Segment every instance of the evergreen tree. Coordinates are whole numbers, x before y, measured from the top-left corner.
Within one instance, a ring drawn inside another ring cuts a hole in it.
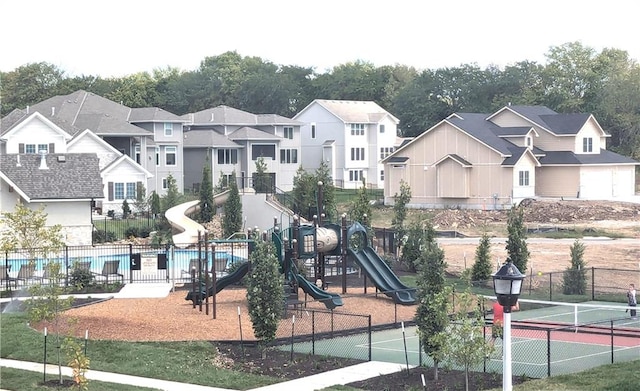
[[[305,171],[302,166],[299,166],[293,181],[292,197],[293,197],[291,209],[300,216],[310,221],[312,220],[312,216],[317,212],[315,194],[317,186],[317,182],[314,176]]]
[[[129,216],[131,212],[131,209],[126,199],[124,199],[122,205],[123,219],[127,219]]]
[[[406,218],[407,214],[407,205],[410,201],[412,196],[411,191],[410,185],[403,180],[401,180],[400,185],[400,194],[396,193],[394,196],[394,204],[393,208],[394,214],[392,221],[392,226],[395,231],[396,237],[398,239],[404,237],[406,231],[404,226],[404,222]]]
[[[231,176],[229,187],[230,193],[224,205],[224,214],[222,223],[223,233],[224,237],[228,237],[237,232],[242,231],[242,206],[236,179],[235,170]]]
[[[425,233],[424,244],[420,256],[417,261],[418,277],[416,282],[417,286],[418,307],[416,311],[416,321],[422,349],[434,362],[434,378],[438,380],[438,365],[445,358],[444,345],[443,341],[437,337],[439,333],[444,332],[449,324],[447,298],[444,294],[445,290],[445,274],[446,265],[443,251],[437,244],[435,237],[429,239]]]
[[[151,212],[154,217],[157,217],[161,212],[161,201],[159,196],[156,191],[153,191],[150,197],[149,204],[150,204]]]
[[[254,183],[253,187],[256,193],[269,193],[274,185],[270,183],[270,176],[267,170],[267,166],[262,155],[256,161],[255,165],[256,169],[253,177]]]
[[[214,188],[214,194],[218,194],[223,192],[223,191],[227,190],[228,186],[227,176],[222,172],[220,172],[220,175],[217,184]]]
[[[266,358],[268,344],[274,340],[284,305],[284,294],[283,289],[284,279],[280,271],[275,246],[271,243],[258,239],[255,249],[250,253],[251,268],[248,280],[247,295],[248,311],[252,321],[254,333],[262,348],[262,359]]]
[[[136,212],[145,214],[148,212],[149,204],[146,197],[146,189],[142,182],[138,182],[136,185],[136,199],[134,205]]]
[[[563,293],[567,295],[584,295],[586,292],[586,263],[583,258],[585,249],[585,245],[577,239],[576,239],[570,248],[571,262],[571,266],[564,271],[563,276]]]
[[[507,226],[508,232],[508,237],[505,248],[506,248],[508,255],[507,261],[511,261],[522,273],[525,273],[527,269],[527,265],[530,253],[529,253],[526,240],[526,228],[524,225],[524,211],[523,207],[513,205],[508,214]]]
[[[209,158],[207,156],[203,170],[202,178],[199,195],[200,203],[199,221],[202,223],[206,223],[211,221],[215,213],[215,207],[213,199],[213,191]]]
[[[472,268],[471,277],[472,282],[484,282],[490,279],[492,274],[491,253],[491,248],[490,237],[485,229],[475,252],[475,261]]]
[[[176,180],[170,173],[166,179],[167,183],[167,191],[166,195],[161,198],[162,212],[163,214],[169,209],[181,203],[182,198],[181,194],[178,189]]]
[[[357,190],[355,199],[351,204],[350,212],[350,216],[353,221],[360,222],[364,227],[370,228],[372,219],[372,209],[367,191],[365,179],[363,176],[362,181],[362,186]]]
[[[323,160],[318,168],[315,172],[315,180],[316,186],[321,181],[323,185],[323,210],[325,214],[325,221],[329,221],[332,219],[337,219],[338,215],[336,202],[335,189],[329,168],[325,161]]]

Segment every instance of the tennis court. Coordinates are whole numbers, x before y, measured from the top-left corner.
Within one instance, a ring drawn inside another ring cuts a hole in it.
[[[623,305],[612,303],[589,303],[573,304],[548,302],[520,303],[522,310],[512,313],[512,372],[514,376],[524,375],[535,378],[577,372],[614,362],[629,361],[640,358],[640,321],[630,319]],[[431,366],[434,362],[420,351],[417,327],[396,328],[372,333],[370,344],[372,360],[402,364]],[[312,342],[294,343],[295,351],[314,354],[362,359],[369,356],[369,338],[360,334],[316,340]],[[498,340],[495,345],[496,351],[483,362],[475,367],[474,371],[502,372],[502,341]],[[491,332],[489,323],[485,329],[485,335],[488,340]]]

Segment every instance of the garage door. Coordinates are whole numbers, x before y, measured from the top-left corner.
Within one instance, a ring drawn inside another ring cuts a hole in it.
[[[581,168],[580,185],[580,198],[589,199],[611,199],[613,186],[612,181],[612,173],[611,169],[599,168]]]

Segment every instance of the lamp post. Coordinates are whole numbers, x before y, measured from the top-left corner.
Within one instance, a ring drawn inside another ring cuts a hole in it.
[[[506,263],[493,275],[494,289],[498,302],[503,308],[504,315],[503,330],[503,391],[512,391],[511,332],[511,308],[516,304],[521,291],[522,282],[525,277],[511,261]]]

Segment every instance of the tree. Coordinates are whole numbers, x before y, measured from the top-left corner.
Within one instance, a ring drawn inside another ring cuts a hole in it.
[[[357,190],[355,198],[351,204],[350,209],[350,216],[353,221],[360,222],[364,227],[370,228],[371,224],[372,214],[372,209],[367,192],[365,179],[363,176],[362,181],[362,186]]]
[[[227,176],[222,172],[220,172],[219,178],[217,183],[213,190],[213,194],[218,194],[223,192],[228,189],[229,186]]]
[[[404,265],[411,271],[414,272],[418,271],[419,262],[423,249],[428,245],[433,245],[435,242],[436,231],[430,223],[423,226],[423,222],[415,222],[410,225],[406,234],[407,235],[400,239],[402,246],[401,248],[400,263]]]
[[[408,183],[401,179],[400,186],[400,194],[396,193],[394,196],[394,204],[393,209],[394,215],[392,219],[392,226],[395,231],[395,234],[398,242],[400,238],[404,237],[405,233],[404,221],[405,221],[407,214],[407,205],[410,201],[412,196],[410,187]]]
[[[161,198],[162,212],[163,213],[169,209],[180,204],[182,197],[180,192],[179,192],[175,178],[170,174],[169,174],[166,180],[167,182],[167,193]]]
[[[487,231],[485,229],[475,252],[475,260],[473,266],[472,265],[471,278],[472,282],[484,282],[490,279],[492,274],[491,251],[491,247],[490,238]]]
[[[302,166],[299,166],[295,176],[294,175],[292,192],[293,202],[291,209],[307,220],[312,220],[312,215],[316,212],[312,212],[312,208],[314,211],[316,206],[315,192],[317,185],[317,183],[314,176],[304,170]]]
[[[200,204],[199,221],[202,223],[206,223],[211,221],[215,213],[213,195],[213,191],[209,158],[207,156],[203,170],[203,174],[199,193]]]
[[[235,170],[231,176],[229,187],[230,193],[224,205],[224,214],[222,223],[223,233],[224,237],[228,237],[233,234],[242,230],[242,206],[237,184]]]
[[[146,197],[146,191],[145,187],[141,181],[136,184],[136,199],[134,205],[136,212],[141,213],[148,213],[149,203]]]
[[[47,226],[47,220],[48,214],[44,212],[46,206],[42,205],[37,211],[32,209],[20,202],[17,202],[14,212],[3,212],[2,217],[7,228],[0,233],[0,249],[3,251],[12,251],[18,249],[22,249],[26,251],[28,255],[30,263],[33,263],[37,257],[47,258],[49,254],[59,251],[64,245],[61,232],[62,226],[59,225]]]
[[[161,214],[161,202],[160,197],[155,190],[151,194],[149,202],[151,210],[152,216],[156,217]]]
[[[72,306],[73,297],[62,298],[64,291],[65,277],[61,270],[61,264],[57,262],[49,262],[46,266],[50,281],[47,285],[37,284],[32,286],[28,289],[31,296],[26,303],[30,322],[35,323],[43,321],[50,322],[54,326],[51,331],[54,336],[59,373],[59,382],[63,385],[62,372],[62,350],[66,351],[69,361],[76,375],[74,379],[81,390],[85,390],[89,382],[84,375],[89,368],[89,360],[84,354],[78,343],[71,337],[71,330],[69,336],[62,341],[61,330],[70,329],[69,327],[63,327],[63,319],[62,314]],[[73,318],[66,318],[67,326],[73,323]]]
[[[335,193],[335,187],[333,184],[333,180],[331,176],[329,167],[325,161],[321,161],[320,166],[316,169],[314,178],[317,186],[322,181],[322,209],[325,214],[325,220],[327,221],[333,218],[337,218],[338,213],[337,211]]]
[[[262,348],[262,359],[266,358],[268,344],[274,340],[284,305],[283,276],[280,272],[275,246],[271,243],[258,239],[255,248],[250,255],[251,268],[249,275],[247,291],[248,311],[252,321],[254,333]]]
[[[256,161],[255,166],[256,170],[253,176],[253,180],[254,182],[253,187],[257,193],[266,193],[270,192],[273,185],[270,181],[270,176],[267,172],[267,166],[262,155]]]
[[[508,213],[507,225],[508,235],[505,248],[507,250],[508,256],[507,262],[510,261],[523,273],[527,271],[527,265],[530,253],[529,253],[526,240],[526,228],[524,225],[524,207],[513,205]]]
[[[448,307],[453,314],[451,321],[450,326],[447,330],[439,332],[434,339],[438,341],[443,348],[444,355],[448,361],[463,368],[465,372],[465,390],[469,391],[469,373],[472,367],[481,363],[491,352],[493,348],[486,340],[484,331],[485,323],[480,307],[477,302],[477,300],[468,287],[466,291],[456,296],[456,307],[450,306]],[[452,293],[447,289],[440,301],[446,301],[446,298]]]
[[[571,266],[564,271],[563,276],[563,293],[567,295],[584,295],[586,292],[586,263],[583,258],[585,249],[585,245],[578,239],[576,239],[570,248],[571,260]]]
[[[124,199],[122,205],[123,219],[127,219],[129,216],[131,212],[131,209],[126,199]]]
[[[444,275],[446,267],[444,259],[444,252],[437,244],[435,238],[428,239],[425,234],[424,243],[417,264],[418,275],[416,280],[417,286],[418,307],[416,311],[416,321],[422,349],[434,362],[434,378],[438,380],[438,364],[446,357],[443,342],[437,335],[446,330],[449,322],[447,299],[444,295],[445,289],[445,279]],[[428,226],[426,232],[433,231]]]
[[[2,117],[15,109],[23,109],[32,104],[42,101],[58,94],[59,92],[59,86],[64,77],[64,72],[56,66],[52,64],[44,62],[32,63],[21,66],[10,72],[2,73],[2,82],[0,84],[2,100],[0,108],[1,108]]]

